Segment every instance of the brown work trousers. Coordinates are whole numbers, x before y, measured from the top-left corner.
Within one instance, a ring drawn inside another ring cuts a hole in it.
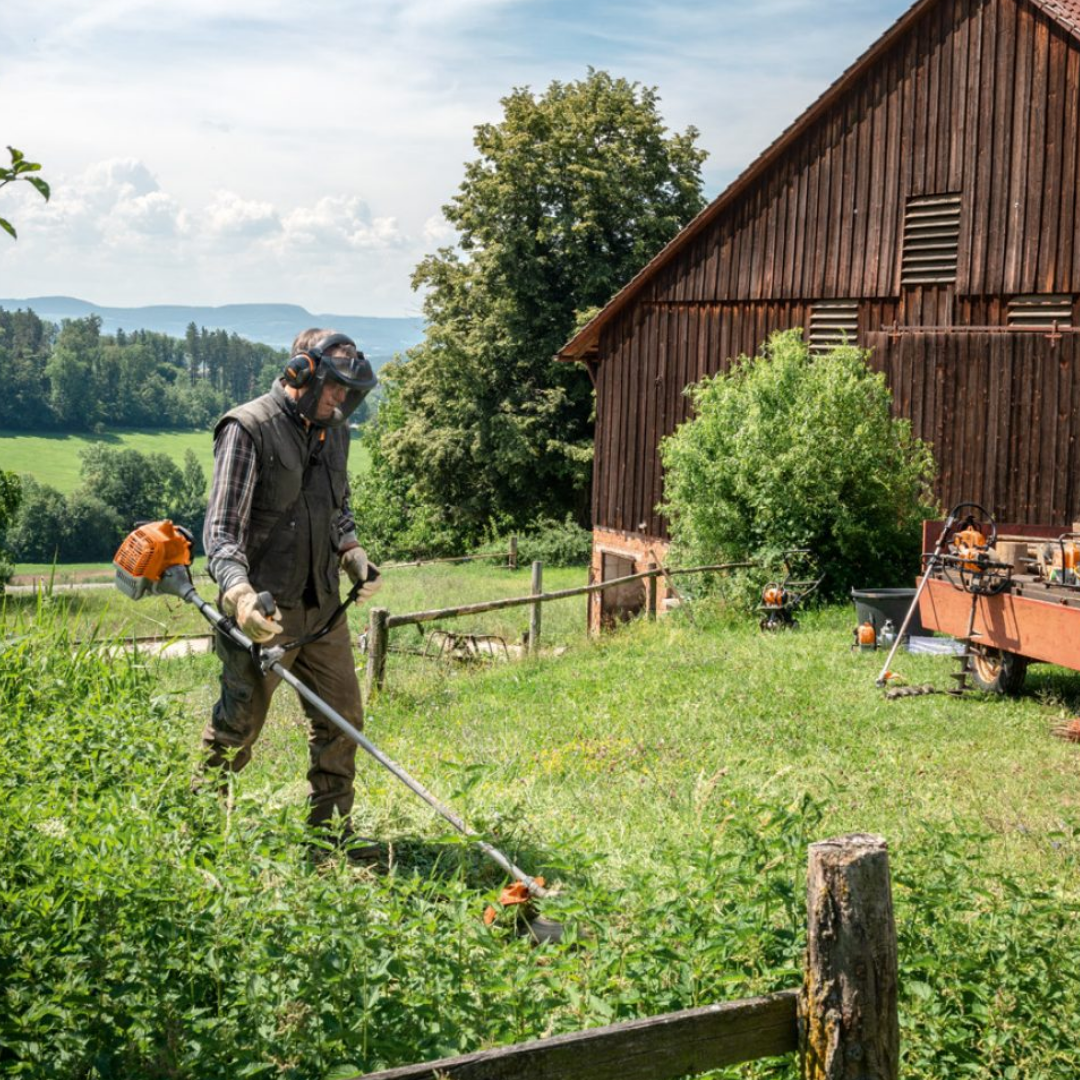
[[[252,748],[262,730],[274,691],[282,680],[274,671],[262,676],[248,652],[218,633],[214,648],[222,662],[221,691],[202,739],[206,756],[205,767],[208,772],[219,767],[239,773],[252,758]],[[328,822],[335,812],[347,819],[353,806],[356,744],[308,702],[300,698],[308,720],[309,772],[309,823],[316,825]],[[342,617],[337,626],[322,638],[285,654],[279,663],[359,730],[363,725],[362,703],[346,619]],[[335,609],[336,601],[317,607],[300,606],[281,610],[283,633],[266,644],[271,645],[295,640],[321,628]]]

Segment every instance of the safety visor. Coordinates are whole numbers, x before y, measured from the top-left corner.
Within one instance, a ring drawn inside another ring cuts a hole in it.
[[[355,410],[377,384],[377,380],[369,363],[361,352],[354,356],[322,356],[308,387],[298,401],[299,410],[312,424],[322,427],[337,427],[345,424]]]

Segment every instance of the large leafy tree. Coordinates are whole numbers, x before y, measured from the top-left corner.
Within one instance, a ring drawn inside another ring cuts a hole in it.
[[[379,426],[381,476],[371,477],[373,499],[388,486],[405,495],[400,532],[415,541],[419,521],[434,545],[471,543],[491,525],[522,525],[541,515],[585,518],[591,457],[591,387],[580,368],[554,362],[552,356],[572,332],[582,312],[607,302],[702,206],[701,166],[706,154],[695,146],[696,129],[669,135],[659,114],[657,91],[593,70],[581,81],[552,84],[541,97],[519,88],[502,100],[503,119],[476,128],[477,158],[466,165],[465,180],[443,213],[458,232],[459,244],[426,258],[414,272],[413,287],[425,290],[426,338],[403,362],[383,369],[395,402],[394,419]]]

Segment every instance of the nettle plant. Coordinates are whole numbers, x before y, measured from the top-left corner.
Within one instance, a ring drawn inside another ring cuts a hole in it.
[[[753,558],[775,567],[785,549],[810,548],[825,576],[825,593],[842,596],[850,587],[907,583],[917,569],[921,522],[936,511],[930,489],[935,467],[930,448],[912,435],[909,421],[892,416],[890,393],[881,374],[870,369],[867,351],[844,345],[823,356],[811,356],[799,330],[773,334],[759,357],[741,357],[731,369],[688,388],[694,416],[662,443],[666,501],[661,510],[668,516],[675,545],[689,560],[709,562]]]

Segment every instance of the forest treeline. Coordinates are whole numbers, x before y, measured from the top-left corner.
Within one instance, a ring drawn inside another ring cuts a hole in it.
[[[189,325],[184,339],[144,330],[102,335],[100,317],[93,315],[56,325],[41,319],[31,310],[0,310],[0,368],[4,373],[4,394],[0,396],[0,429],[22,431],[100,431],[110,428],[206,428],[230,407],[264,391],[287,359],[284,352],[226,332]]]

